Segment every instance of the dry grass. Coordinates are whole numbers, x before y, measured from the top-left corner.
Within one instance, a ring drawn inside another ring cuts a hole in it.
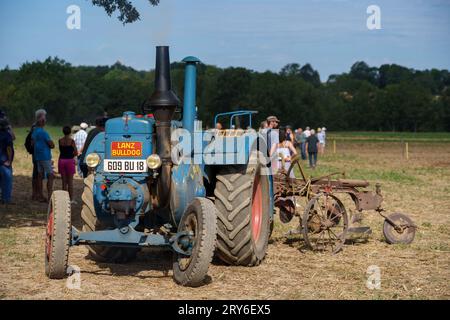
[[[171,278],[170,256],[166,253],[142,252],[137,261],[124,265],[98,264],[84,258],[88,250],[84,247],[71,248],[69,263],[81,267],[81,290],[70,290],[66,288],[66,280],[50,280],[45,277],[43,261],[46,205],[30,202],[29,160],[22,149],[17,150],[14,190],[15,205],[0,208],[0,299],[175,299],[417,299],[450,299],[450,196],[450,143],[410,143],[411,157],[409,161],[403,160],[401,143],[359,142],[339,142],[338,155],[327,155],[319,160],[319,169],[315,175],[331,170],[345,170],[352,179],[366,177],[372,182],[378,181],[382,183],[386,207],[391,211],[400,211],[408,213],[419,227],[415,241],[410,245],[388,245],[383,239],[381,230],[382,220],[376,213],[366,212],[364,223],[372,227],[374,233],[364,242],[358,242],[346,246],[343,252],[333,256],[300,250],[303,241],[298,237],[286,238],[285,233],[296,226],[296,220],[284,226],[277,219],[273,239],[269,246],[267,257],[263,264],[255,268],[233,267],[214,264],[210,267],[211,284],[195,289],[176,286]],[[374,264],[381,268],[381,290],[366,289],[367,267]],[[80,205],[73,207],[73,224],[79,225]],[[79,200],[81,193],[82,181],[78,179],[76,183],[76,191]],[[60,181],[56,181],[56,187],[60,188]]]

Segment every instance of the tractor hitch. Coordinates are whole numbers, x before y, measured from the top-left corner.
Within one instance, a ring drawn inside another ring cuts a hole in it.
[[[71,246],[82,245],[93,245],[95,244],[105,246],[141,247],[148,247],[152,246],[169,247],[177,253],[186,256],[190,256],[194,245],[193,240],[194,237],[192,232],[184,231],[172,235],[152,234],[137,231],[131,226],[122,227],[111,230],[106,230],[91,232],[80,232],[79,230],[72,226],[71,239]]]
[[[191,256],[194,243],[193,244],[194,235],[192,231],[182,231],[184,232],[179,232],[171,237],[169,241],[171,244],[174,251],[182,255],[187,256]]]

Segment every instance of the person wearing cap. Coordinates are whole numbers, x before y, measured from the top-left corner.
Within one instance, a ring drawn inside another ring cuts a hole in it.
[[[55,146],[55,145],[47,131],[44,128],[46,124],[46,117],[45,113],[39,114],[36,122],[36,126],[33,130],[31,138],[34,151],[33,154],[37,167],[39,182],[37,186],[38,190],[38,195],[42,198],[37,200],[44,202],[49,201],[53,190],[54,177],[51,151]],[[43,179],[47,179],[47,199],[43,197],[42,182]]]
[[[267,154],[270,158],[271,156],[270,151],[274,145],[278,145],[280,140],[279,139],[279,135],[278,128],[277,130],[280,121],[279,120],[276,116],[268,116],[266,120],[268,125],[267,130],[267,149],[268,147]],[[276,159],[271,159],[271,165],[274,169],[277,164]]]

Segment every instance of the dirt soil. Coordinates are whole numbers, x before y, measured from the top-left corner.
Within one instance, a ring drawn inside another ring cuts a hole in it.
[[[410,160],[405,160],[399,143],[359,143],[351,142],[339,144],[337,155],[327,155],[319,159],[319,166],[314,175],[331,170],[346,170],[351,178],[367,177],[373,186],[376,181],[381,182],[385,199],[384,206],[391,212],[399,211],[408,213],[418,226],[415,241],[410,245],[389,245],[384,241],[382,233],[382,219],[374,212],[365,212],[363,224],[372,227],[372,235],[347,244],[342,252],[334,255],[314,253],[303,248],[303,242],[300,236],[286,236],[287,232],[296,227],[298,219],[285,226],[277,218],[275,228],[265,261],[259,266],[250,268],[225,266],[218,262],[212,264],[209,272],[210,282],[201,288],[187,288],[176,285],[171,278],[171,254],[152,251],[142,251],[136,261],[126,264],[111,264],[97,263],[86,259],[87,249],[83,246],[71,248],[69,264],[81,268],[81,289],[69,289],[65,280],[49,280],[44,273],[44,246],[46,205],[30,201],[29,157],[22,151],[18,150],[14,184],[14,204],[7,207],[0,205],[0,299],[450,299],[450,144],[417,143],[410,145]],[[381,272],[381,288],[370,290],[366,286],[368,268],[373,265],[378,266]],[[73,206],[73,225],[80,227],[80,204]],[[76,199],[81,203],[82,180],[76,179]],[[60,188],[60,180],[56,180],[55,188]]]

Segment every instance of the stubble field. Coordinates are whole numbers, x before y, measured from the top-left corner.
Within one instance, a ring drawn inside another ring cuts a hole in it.
[[[389,212],[407,212],[418,227],[415,240],[411,245],[389,245],[384,241],[382,233],[382,219],[374,212],[365,212],[363,224],[371,227],[373,232],[367,239],[350,243],[337,255],[321,254],[304,250],[301,236],[286,236],[287,232],[297,226],[297,219],[284,226],[277,218],[265,261],[258,268],[229,267],[216,262],[210,266],[211,283],[199,288],[186,288],[175,285],[171,277],[171,255],[163,252],[142,251],[136,261],[126,264],[114,264],[96,263],[86,259],[87,249],[83,246],[70,248],[69,264],[81,268],[81,289],[69,289],[65,280],[48,280],[44,273],[44,245],[46,205],[31,201],[31,159],[22,147],[26,129],[17,129],[13,200],[15,204],[0,207],[0,299],[450,299],[450,136],[446,134],[407,136],[371,134],[330,134],[325,156],[319,156],[319,168],[314,171],[307,170],[308,174],[316,176],[330,171],[345,171],[349,178],[368,179],[371,183],[373,189],[376,181],[381,183],[385,206]],[[366,287],[368,266],[379,266],[381,273],[381,288],[371,290]],[[77,178],[75,182],[76,198],[79,204],[72,207],[74,225],[80,227],[82,180]],[[405,140],[409,143],[409,161],[404,156]],[[51,128],[51,132],[56,139],[59,129]],[[336,155],[332,150],[332,142],[336,138]],[[55,183],[55,189],[62,187],[59,178]],[[57,155],[55,151],[53,155],[56,163]]]

